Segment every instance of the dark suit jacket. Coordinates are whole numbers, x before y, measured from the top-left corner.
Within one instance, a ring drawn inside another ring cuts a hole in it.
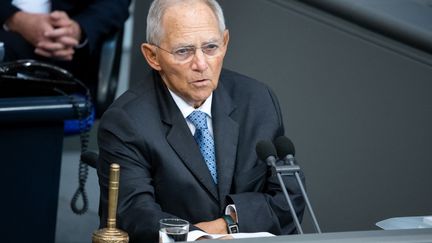
[[[227,203],[235,203],[238,214],[240,232],[252,232],[265,231],[277,234],[287,234],[293,232],[294,227],[286,201],[274,176],[270,176],[265,162],[258,160],[255,150],[256,142],[265,139],[272,140],[284,133],[282,118],[277,99],[265,85],[247,77],[224,69],[221,74],[218,88],[213,92],[212,119],[216,150],[218,181],[217,187],[213,182],[197,145],[180,111],[157,73],[153,72],[138,86],[126,92],[106,111],[101,120],[98,136],[100,153],[98,173],[101,192],[100,210],[102,227],[106,224],[107,210],[109,163],[120,163],[121,170],[117,218],[118,226],[128,232],[132,242],[157,242],[159,222],[160,218],[177,217],[187,220],[193,224],[203,221],[210,221],[222,216]],[[285,183],[292,196],[298,215],[302,214],[304,207],[298,186],[292,177],[285,177]]]
[[[130,0],[51,0],[52,11],[57,10],[65,11],[69,16],[79,24],[88,42],[84,47],[76,50],[73,61],[61,61],[40,56],[34,53],[34,47],[18,34],[10,31],[5,31],[2,27],[6,20],[16,12],[20,10],[12,4],[12,0],[0,0],[0,42],[4,42],[5,46],[5,54],[4,61],[12,61],[20,59],[33,59],[53,64],[68,70],[77,78],[85,82],[90,89],[93,95],[96,93],[96,84],[99,66],[100,50],[103,42],[106,38],[122,29],[125,22],[129,15],[128,11]]]
[[[51,0],[52,11],[57,10],[65,11],[71,18],[78,22],[88,38],[90,51],[94,51],[99,46],[104,37],[123,27],[124,22],[128,16],[128,8],[131,0],[88,0],[84,1],[80,0]],[[11,0],[0,0],[1,5],[0,12],[0,24],[3,25],[6,20],[19,10],[18,8],[13,5]]]

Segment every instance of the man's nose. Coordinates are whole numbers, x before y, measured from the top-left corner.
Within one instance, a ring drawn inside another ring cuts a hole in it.
[[[195,53],[192,60],[192,69],[200,72],[205,71],[208,67],[207,60],[206,56],[201,49],[196,49]]]

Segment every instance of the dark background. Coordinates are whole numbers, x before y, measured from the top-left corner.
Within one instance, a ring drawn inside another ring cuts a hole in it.
[[[285,120],[286,135],[292,139],[296,147],[298,162],[306,174],[308,192],[318,220],[324,232],[377,229],[376,222],[390,217],[432,215],[432,160],[430,154],[432,146],[432,56],[429,52],[381,32],[338,17],[300,1],[274,0],[220,0],[230,32],[230,44],[224,67],[232,69],[267,83],[276,93],[280,101]],[[140,52],[140,45],[145,39],[145,22],[149,1],[136,1],[131,58],[130,81],[132,85],[140,80],[148,68]],[[312,231],[310,216],[306,213],[304,225],[307,231]]]

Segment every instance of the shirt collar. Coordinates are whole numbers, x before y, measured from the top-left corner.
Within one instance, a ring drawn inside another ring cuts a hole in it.
[[[210,95],[203,104],[199,107],[195,109],[194,107],[190,105],[186,102],[179,96],[173,92],[169,89],[168,89],[173,99],[180,110],[182,114],[185,119],[195,110],[199,110],[205,113],[211,118],[212,117],[211,113],[212,99],[213,92]]]

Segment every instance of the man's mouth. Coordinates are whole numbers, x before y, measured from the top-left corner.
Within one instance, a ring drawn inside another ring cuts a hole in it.
[[[211,81],[208,79],[201,79],[199,80],[195,80],[191,82],[193,83],[200,83],[208,81]]]

